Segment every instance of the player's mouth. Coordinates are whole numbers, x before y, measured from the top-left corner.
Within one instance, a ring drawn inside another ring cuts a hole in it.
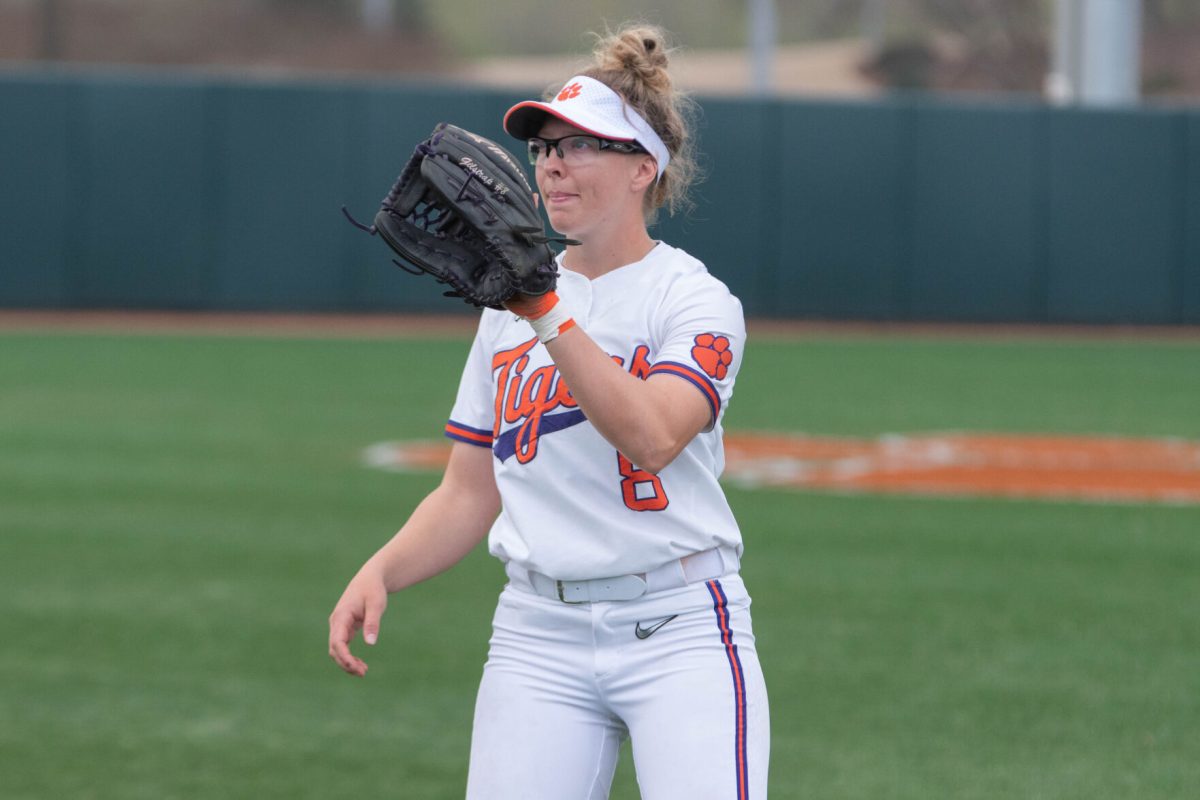
[[[578,195],[561,192],[550,192],[545,195],[545,199],[548,204],[556,205],[568,202],[578,197]]]

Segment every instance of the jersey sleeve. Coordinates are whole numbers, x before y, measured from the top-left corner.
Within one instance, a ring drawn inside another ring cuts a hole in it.
[[[481,318],[480,324],[465,364],[455,401],[443,433],[451,439],[490,448],[493,443],[495,406],[492,392],[491,349],[489,345],[487,318],[486,312]]]
[[[660,347],[648,375],[668,374],[689,381],[702,393],[709,404],[712,415],[708,430],[716,424],[731,396],[735,379],[741,363],[746,337],[743,311],[740,301],[718,280],[704,273],[682,281],[670,293],[660,312]]]

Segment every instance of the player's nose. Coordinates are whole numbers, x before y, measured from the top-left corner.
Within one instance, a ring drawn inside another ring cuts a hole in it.
[[[557,146],[549,146],[543,158],[539,160],[539,166],[548,173],[553,174],[562,174],[565,170],[565,162]]]

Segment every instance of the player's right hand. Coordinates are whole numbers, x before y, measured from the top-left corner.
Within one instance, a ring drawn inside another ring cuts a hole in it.
[[[386,608],[388,595],[382,579],[365,568],[349,584],[339,600],[329,618],[329,656],[348,674],[364,677],[369,666],[350,652],[350,642],[361,628],[364,641],[369,645],[375,644],[379,632],[380,620]]]

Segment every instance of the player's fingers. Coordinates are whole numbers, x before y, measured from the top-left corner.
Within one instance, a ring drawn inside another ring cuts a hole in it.
[[[351,653],[347,644],[343,642],[330,644],[329,653],[332,659],[347,673],[360,676],[365,675],[367,668],[366,663],[356,657]]]
[[[359,675],[365,674],[366,668],[365,663],[353,656],[349,648],[349,643],[358,627],[358,620],[348,612],[338,609],[330,616],[329,649],[329,656],[346,672]]]
[[[379,631],[381,617],[386,609],[387,601],[386,591],[369,595],[365,600],[363,628],[363,637],[365,642],[370,645],[375,644]]]

